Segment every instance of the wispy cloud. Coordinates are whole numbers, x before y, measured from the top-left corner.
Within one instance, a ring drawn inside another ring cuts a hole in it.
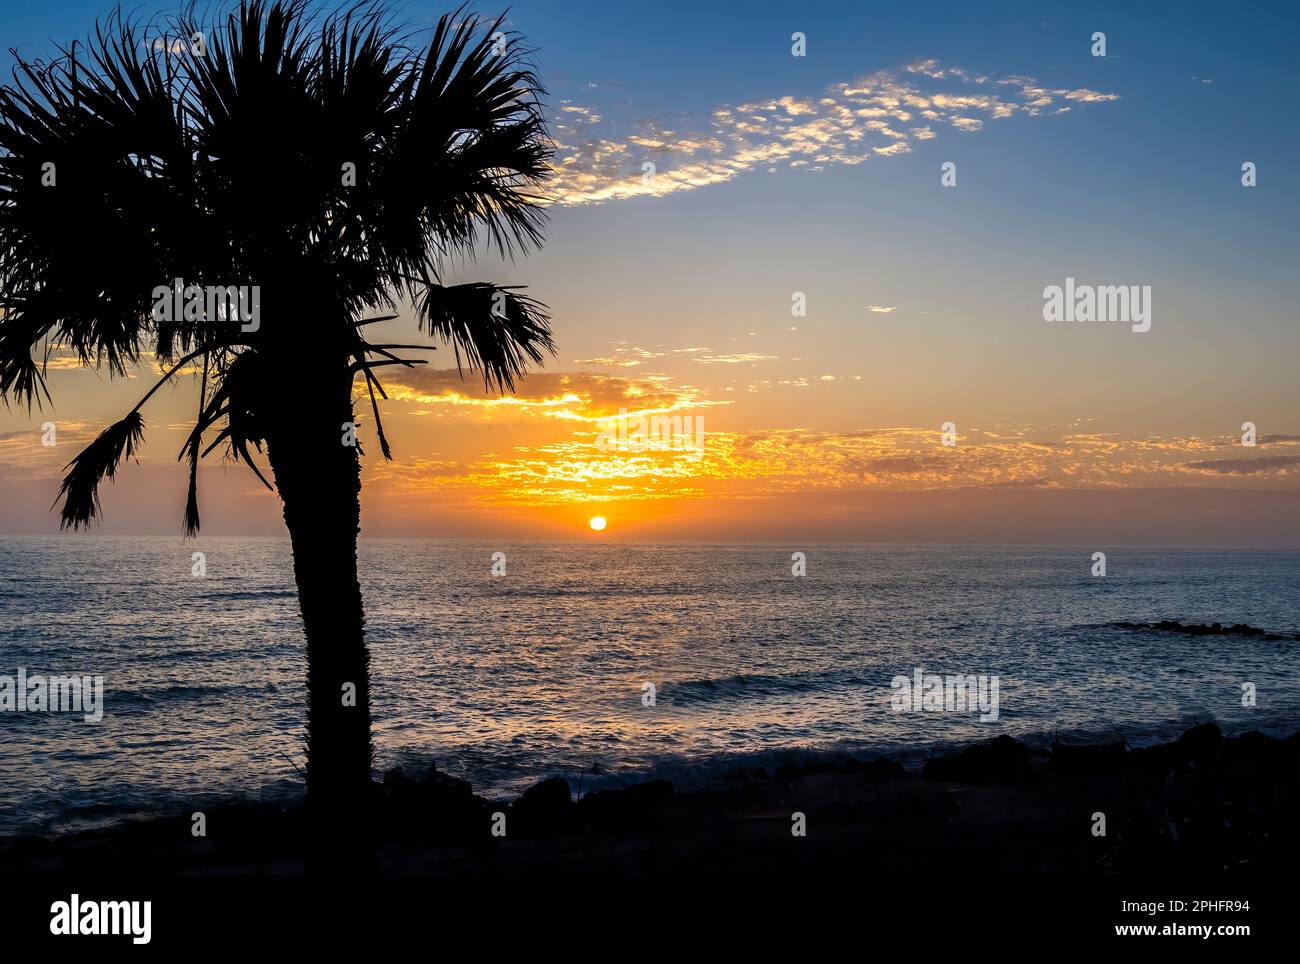
[[[748,353],[734,353],[730,354],[713,354],[696,356],[692,358],[694,362],[707,365],[724,364],[730,365],[749,364],[765,361],[778,360],[778,356],[766,354]]]
[[[446,408],[477,409],[479,415],[497,411],[539,415],[573,421],[594,422],[626,411],[632,414],[652,414],[725,405],[730,402],[706,399],[701,391],[659,375],[635,377],[582,372],[534,372],[520,381],[511,395],[502,396],[486,389],[474,375],[463,376],[455,369],[420,369],[400,372],[384,383],[390,402],[419,404],[426,413]]]
[[[1119,95],[1091,90],[1043,87],[1030,77],[1012,76],[995,80],[928,59],[899,69],[879,71],[854,81],[832,84],[818,97],[785,96],[736,105],[721,105],[689,130],[660,118],[646,118],[627,126],[584,106],[564,103],[555,126],[558,148],[551,194],[557,204],[578,205],[639,196],[660,196],[723,182],[747,172],[782,167],[815,171],[911,152],[912,142],[936,138],[945,128],[964,134],[982,130],[986,121],[1059,112],[1074,104],[1096,104],[1117,99]],[[646,164],[653,164],[652,176],[647,175]]]

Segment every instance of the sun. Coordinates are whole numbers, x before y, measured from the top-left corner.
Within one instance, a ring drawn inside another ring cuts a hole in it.
[[[604,516],[594,516],[589,519],[589,526],[594,531],[602,531],[606,528],[607,522]]]

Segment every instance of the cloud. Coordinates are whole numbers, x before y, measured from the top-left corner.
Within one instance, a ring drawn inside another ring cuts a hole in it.
[[[575,364],[585,364],[609,367],[636,367],[643,363],[639,360],[626,358],[604,357],[586,359],[576,359]]]
[[[415,368],[385,377],[384,386],[390,402],[418,405],[426,413],[443,409],[513,412],[574,421],[592,422],[618,415],[624,409],[630,414],[655,414],[725,405],[730,402],[707,400],[698,389],[673,383],[667,376],[649,375],[638,377],[593,373],[533,372],[518,382],[512,395],[501,396],[485,388],[478,376],[467,372],[464,379],[456,369]]]
[[[707,365],[720,364],[745,364],[756,363],[761,361],[778,360],[779,356],[767,354],[747,353],[736,353],[732,354],[718,354],[702,355],[691,358],[694,362]]]
[[[11,480],[30,478],[36,479],[61,477],[70,459],[96,436],[107,425],[93,425],[85,422],[56,419],[49,415],[40,414],[28,429],[0,433],[0,479]],[[47,421],[54,422],[56,430],[54,436],[55,445],[45,445],[45,430],[39,426]]]
[[[866,474],[890,476],[919,476],[936,471],[943,465],[941,460],[934,457],[894,456],[866,460],[862,465],[862,471]]]
[[[1045,426],[961,428],[957,446],[942,446],[939,427],[898,427],[849,431],[738,427],[733,423],[742,413],[720,408],[706,393],[659,376],[637,378],[579,373],[532,376],[520,390],[518,416],[545,426],[545,431],[510,435],[507,449],[482,451],[427,478],[401,473],[401,486],[469,504],[554,505],[579,502],[713,498],[750,499],[797,493],[867,490],[901,492],[966,488],[1011,488],[1107,490],[1205,486],[1208,475],[1221,487],[1278,487],[1286,484],[1289,467],[1300,463],[1300,456],[1205,460],[1205,453],[1230,453],[1237,445],[1227,438],[1172,437],[1125,437],[1102,433],[1071,433],[1044,439]],[[599,433],[622,408],[630,413],[693,416],[704,431],[703,458],[670,448],[612,452],[597,445]],[[466,395],[454,372],[402,372],[402,377],[415,383],[392,394],[398,399],[440,402],[472,419],[479,413],[459,406],[490,403],[476,388]],[[812,376],[751,384],[750,391],[836,391],[842,376]]]
[[[1090,103],[1108,102],[1117,99],[1118,95],[1101,93],[1084,88],[1078,90],[1053,92],[1069,100]]]
[[[897,310],[897,306],[889,305],[867,305],[867,310],[874,313],[891,313]]]
[[[594,111],[584,107],[578,106],[566,105],[559,108],[561,112],[573,114],[575,120],[591,124],[596,124],[601,122],[602,116]],[[560,123],[558,126],[567,126]]]
[[[1224,459],[1190,462],[1184,466],[1187,470],[1213,474],[1232,475],[1250,475],[1274,473],[1286,473],[1291,466],[1300,465],[1300,454],[1289,456],[1270,456],[1251,459]]]
[[[792,168],[819,171],[831,166],[853,166],[874,158],[910,153],[912,142],[936,138],[935,124],[970,133],[982,130],[987,120],[1040,115],[1046,108],[1114,101],[1118,95],[1088,89],[1048,88],[1025,76],[1005,77],[990,86],[988,77],[927,60],[892,70],[883,70],[852,81],[832,84],[818,97],[785,96],[714,108],[708,117],[683,125],[669,118],[644,118],[628,126],[590,108],[565,102],[555,125],[557,152],[549,195],[556,204],[579,205],[640,196],[660,196],[720,183],[750,171]]]

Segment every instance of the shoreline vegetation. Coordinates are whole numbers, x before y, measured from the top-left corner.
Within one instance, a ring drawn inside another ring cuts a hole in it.
[[[892,759],[841,755],[777,768],[736,770],[716,789],[679,792],[665,779],[588,792],[559,776],[541,781],[510,803],[476,796],[471,785],[434,768],[418,776],[391,769],[357,813],[345,847],[362,846],[367,868],[381,874],[519,875],[542,873],[749,875],[880,870],[894,880],[921,882],[955,860],[987,877],[1069,877],[1098,880],[1183,875],[1245,883],[1287,871],[1298,853],[1295,814],[1300,811],[1300,732],[1281,740],[1254,731],[1226,738],[1215,723],[1205,723],[1168,743],[1133,750],[1125,744],[1031,746],[1007,736],[929,759],[917,772]],[[30,835],[0,838],[0,870],[28,873],[279,874],[356,869],[355,858],[312,851],[311,815],[306,804],[238,803],[204,810],[205,836],[195,836],[193,814],[173,814],[53,837]]]

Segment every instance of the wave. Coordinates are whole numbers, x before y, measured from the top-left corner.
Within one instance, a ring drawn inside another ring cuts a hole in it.
[[[155,703],[175,700],[198,699],[214,696],[233,696],[237,694],[262,695],[278,692],[278,688],[271,682],[261,686],[241,685],[206,685],[180,684],[149,689],[113,691],[104,697],[109,704]]]
[[[817,672],[806,672],[787,674],[738,674],[721,677],[693,679],[665,682],[660,688],[659,697],[666,702],[676,705],[688,705],[730,700],[757,699],[790,694],[824,693],[843,688],[870,684],[859,673],[849,670],[828,670]]]
[[[255,600],[275,598],[297,598],[297,590],[289,589],[265,589],[263,590],[232,590],[226,591],[216,590],[205,593],[198,594],[192,598],[207,600]]]
[[[977,736],[934,739],[879,737],[869,740],[793,741],[783,745],[747,750],[659,752],[631,762],[589,754],[555,756],[546,759],[511,755],[505,747],[477,748],[470,754],[418,751],[402,754],[386,763],[417,779],[432,765],[472,784],[476,792],[491,799],[507,799],[548,778],[559,776],[588,793],[653,780],[669,780],[680,790],[715,790],[758,770],[770,774],[781,768],[843,762],[848,758],[864,763],[886,758],[908,770],[919,770],[930,757],[948,755],[989,741],[995,735],[1008,735],[1037,752],[1047,752],[1055,741],[1076,745],[1123,743],[1135,749],[1175,740],[1189,728],[1212,721],[1229,737],[1255,730],[1282,739],[1300,728],[1300,712],[1276,714],[1266,720],[1224,721],[1212,714],[1186,712],[1146,725],[1097,725],[1073,727],[1016,726]]]
[[[503,586],[509,597],[548,599],[557,598],[608,598],[612,592],[627,593],[627,586],[610,582],[593,585],[571,586]],[[682,597],[683,591],[680,584],[649,585],[638,584],[633,592],[636,598],[667,597]],[[729,589],[726,585],[712,587],[702,586],[693,587],[692,595],[699,596],[716,595]]]

